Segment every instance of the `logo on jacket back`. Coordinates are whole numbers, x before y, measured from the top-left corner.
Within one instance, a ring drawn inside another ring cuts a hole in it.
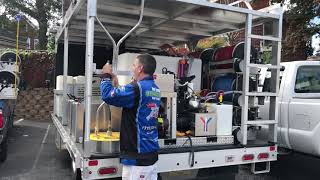
[[[150,120],[152,118],[158,118],[159,106],[158,108],[157,104],[153,103],[149,103],[148,105],[147,103],[147,107],[151,110],[150,113],[146,118],[148,120]]]
[[[151,90],[149,90],[145,92],[145,96],[153,98],[151,99],[154,100],[160,101],[161,93],[160,95],[160,90],[156,88],[152,87]]]
[[[213,119],[212,118],[206,117],[200,117],[200,119],[203,125],[203,129],[204,127],[203,131],[206,132],[208,131],[208,126],[209,122]]]

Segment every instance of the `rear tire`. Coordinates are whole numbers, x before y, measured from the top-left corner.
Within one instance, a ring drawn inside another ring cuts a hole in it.
[[[75,166],[75,162],[73,160],[72,163],[72,172],[73,170],[72,176],[72,180],[82,180],[81,173],[81,172],[80,168],[76,168]]]
[[[81,174],[81,170],[79,168],[75,171],[77,172],[73,172],[72,179],[73,180],[82,180]]]
[[[9,132],[12,127],[13,129],[14,121],[14,115],[12,112],[9,117]]]
[[[7,139],[6,137],[4,140],[0,145],[0,162],[4,162],[7,158],[7,150],[8,146]]]

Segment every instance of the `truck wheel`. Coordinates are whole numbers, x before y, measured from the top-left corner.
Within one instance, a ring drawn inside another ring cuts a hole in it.
[[[14,123],[13,125],[14,119],[14,113],[11,113],[9,117],[9,124],[10,128],[8,129],[13,128]]]
[[[8,115],[9,129],[13,127],[14,115],[16,104],[16,102],[11,102],[13,103],[9,103],[11,104],[8,111]]]
[[[80,168],[76,168],[75,166],[75,162],[73,160],[72,163],[72,172],[73,170],[72,176],[72,180],[82,180],[81,173],[81,172]]]
[[[73,172],[72,176],[72,180],[82,180],[81,175],[81,171],[79,168],[75,171],[77,172]]]
[[[3,139],[5,140],[0,144],[0,162],[4,162],[7,158],[7,146],[8,146],[7,142],[7,138]]]

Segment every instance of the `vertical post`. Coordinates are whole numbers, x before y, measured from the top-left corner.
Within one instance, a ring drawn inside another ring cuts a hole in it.
[[[68,47],[69,39],[68,26],[66,26],[64,30],[64,50],[63,67],[63,109],[67,108],[66,107],[67,97],[67,85],[68,67]],[[63,115],[62,118],[63,118],[62,122],[66,122],[66,111],[63,111]]]
[[[17,15],[16,16],[17,24],[16,39],[16,54],[15,69],[16,73],[20,72],[19,71],[18,59],[19,53],[19,37],[20,25],[21,15],[19,14]],[[14,92],[14,96],[17,97],[17,78],[15,75],[15,81]]]
[[[97,1],[95,0],[89,0],[91,1],[87,1],[87,28],[86,49],[85,70],[86,83],[85,84],[85,116],[84,147],[84,153],[85,157],[89,157],[90,155],[90,136],[91,112],[92,96],[92,92],[93,62],[94,40],[94,25],[96,14],[96,7]]]
[[[250,63],[251,45],[251,41],[252,21],[252,14],[247,14],[246,20],[245,33],[245,39],[244,54],[245,70],[243,74],[243,87],[242,91],[244,95],[245,96],[241,96],[244,98],[244,105],[242,106],[241,125],[241,132],[242,136],[241,141],[243,145],[246,145],[247,143],[247,130],[248,124],[247,126],[248,116],[248,97],[247,93],[249,92],[249,83],[250,71],[250,67],[248,66]]]
[[[169,124],[169,128],[168,126],[170,136],[172,139],[172,122],[171,124],[172,120],[171,122],[172,116],[172,98],[170,97],[166,97],[166,112],[167,116],[166,119],[167,117]]]
[[[277,96],[271,97],[270,96],[269,115],[269,119],[271,120],[275,120],[277,124],[270,124],[269,127],[269,141],[277,143],[277,139],[278,119],[279,114],[278,107],[279,106],[278,99],[279,89],[280,81],[279,83],[280,75],[280,70],[279,68],[277,69],[272,69],[271,72],[271,85],[270,83],[271,88],[271,92],[275,92]],[[276,66],[280,66],[281,52],[281,41],[273,41],[272,46],[272,55],[271,64]],[[282,39],[282,20],[283,16],[281,11],[279,19],[274,21],[273,24],[273,36],[278,37],[276,38]]]
[[[175,95],[174,97],[170,98],[171,100],[171,110],[172,108],[171,113],[172,113],[171,116],[172,116],[171,119],[171,133],[172,137],[170,138],[176,138],[176,133],[177,129],[176,124],[177,124],[176,122],[177,104],[176,106],[177,98]]]
[[[119,52],[119,47],[117,46],[116,45],[113,49],[113,55],[112,64],[113,72],[117,72],[118,68],[117,68]]]

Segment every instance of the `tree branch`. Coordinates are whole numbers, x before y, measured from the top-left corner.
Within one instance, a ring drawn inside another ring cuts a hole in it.
[[[17,9],[20,9],[18,10],[30,16],[32,16],[30,17],[37,19],[35,18],[36,14],[33,10],[32,10],[26,7],[25,6],[25,5],[20,2],[13,0],[8,0],[4,1],[4,6],[9,9],[11,9],[12,12],[17,12],[16,8]]]

